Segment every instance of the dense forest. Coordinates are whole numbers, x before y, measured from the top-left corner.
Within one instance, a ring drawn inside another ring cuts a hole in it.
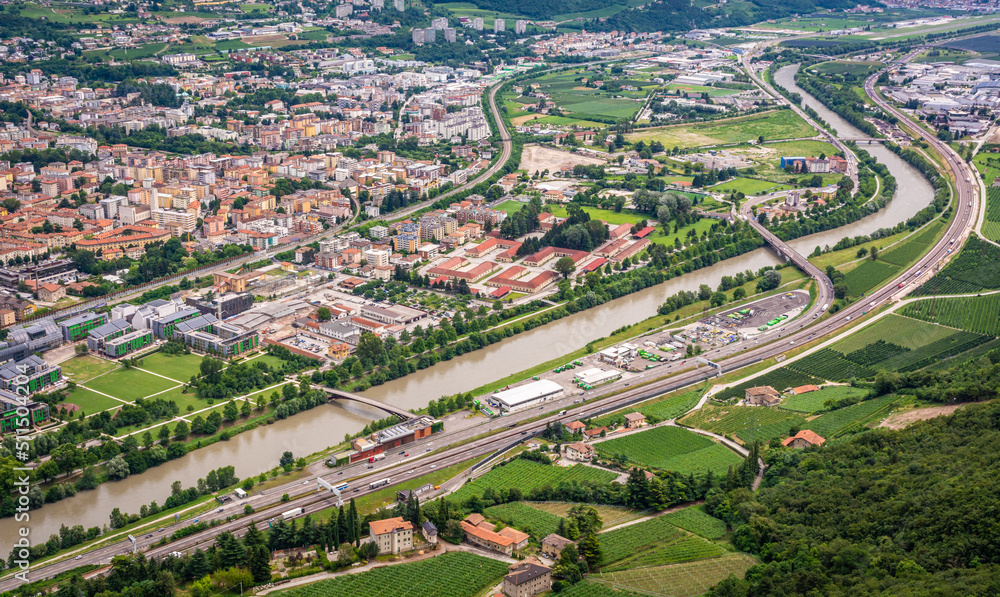
[[[729,578],[714,589],[714,596],[816,595],[1000,595],[1000,533],[996,530],[999,513],[994,488],[1000,465],[995,456],[995,446],[1000,439],[1000,402],[967,405],[952,415],[917,423],[905,430],[874,429],[821,449],[800,450],[774,449],[765,458],[770,467],[759,495],[743,490],[713,493],[706,498],[707,509],[733,526],[735,546],[760,556],[763,563],[748,570],[745,579]],[[953,386],[985,383],[993,388],[1000,377],[997,354],[953,369],[957,381],[947,375],[925,382],[938,393],[947,394]]]
[[[586,29],[609,31],[685,31],[693,28],[743,26],[769,19],[777,19],[796,14],[807,14],[821,8],[838,9],[851,8],[856,4],[848,0],[792,0],[784,3],[773,0],[750,0],[746,2],[721,4],[717,7],[701,9],[684,0],[662,0],[637,9],[625,11],[601,21],[588,22]],[[481,0],[474,0],[477,5],[482,6]]]

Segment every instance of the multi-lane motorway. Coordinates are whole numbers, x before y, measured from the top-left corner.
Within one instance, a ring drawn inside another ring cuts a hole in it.
[[[907,292],[918,279],[927,275],[949,255],[953,239],[963,238],[974,224],[980,201],[967,166],[947,145],[917,126],[912,129],[943,155],[955,181],[956,196],[953,201],[955,214],[947,232],[923,258],[880,290],[811,326],[809,317],[802,316],[796,328],[789,330],[783,338],[765,345],[749,347],[721,362],[727,371],[744,367],[781,354],[812,339],[832,333],[858,319],[862,314]],[[390,477],[393,485],[421,477],[438,469],[493,453],[533,434],[540,433],[550,422],[586,418],[708,379],[716,374],[715,369],[705,368],[686,370],[638,388],[633,388],[575,407],[566,415],[550,414],[539,419],[494,431],[492,435],[466,441],[416,460],[411,459],[394,466],[381,466],[367,477],[350,481],[347,496],[360,497],[372,492],[368,485],[372,480]],[[251,521],[262,527],[280,512],[302,506],[307,514],[334,505],[334,495],[310,493],[314,482],[286,492],[300,496],[263,512],[221,524],[159,547],[150,547],[162,534],[138,537],[140,547],[148,557],[162,557],[171,552],[191,550],[207,544],[223,531],[241,532]],[[126,541],[82,554],[78,557],[31,570],[31,579],[46,578],[82,565],[107,563],[109,558],[131,549]],[[877,73],[865,82],[865,91],[882,109],[905,121],[905,116],[878,96],[874,89]],[[542,413],[537,411],[527,411],[502,420],[506,426]],[[820,298],[813,306],[814,310],[833,293],[827,282],[821,282]],[[489,94],[490,107],[499,126],[502,121],[495,102],[496,87]],[[20,582],[10,578],[0,581],[0,592],[16,588]],[[207,522],[214,516],[221,518],[236,512],[231,506],[202,519]],[[506,152],[510,150],[510,134],[501,127]],[[332,482],[343,478],[332,472],[325,477]],[[781,249],[782,243],[770,237],[768,241]],[[502,164],[510,153],[505,153],[497,164]],[[813,267],[809,275],[823,274]],[[285,489],[271,490],[272,495]],[[258,508],[265,506],[262,499],[258,504]],[[800,267],[811,268],[807,262]],[[795,255],[789,249],[785,255]]]

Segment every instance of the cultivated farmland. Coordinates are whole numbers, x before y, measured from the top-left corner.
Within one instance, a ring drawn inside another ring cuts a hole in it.
[[[498,520],[523,531],[533,536],[539,540],[552,533],[557,531],[561,517],[533,507],[523,502],[511,502],[506,504],[491,507],[484,510],[483,514],[491,520]]]
[[[875,372],[862,364],[845,358],[842,354],[829,348],[824,348],[808,356],[788,364],[787,368],[806,374],[810,373],[831,381],[844,381],[854,378],[866,379],[874,376]]]
[[[811,392],[787,398],[780,407],[789,410],[807,413],[813,413],[824,409],[827,401],[837,402],[846,398],[859,398],[865,396],[868,391],[864,389],[847,386],[832,386],[824,388],[819,391]]]
[[[867,260],[844,275],[844,282],[848,287],[850,296],[861,296],[892,277],[900,270],[899,266],[881,261]]]
[[[996,266],[1000,258],[1000,248],[985,242],[975,236],[971,236],[957,257],[914,292],[915,296],[976,293],[986,289],[1000,289],[1000,267]]]
[[[497,491],[506,490],[516,487],[526,494],[533,489],[547,485],[555,486],[563,482],[584,482],[609,483],[616,478],[616,474],[591,467],[579,465],[567,468],[541,464],[523,459],[516,459],[511,463],[496,468],[478,479],[464,485],[449,498],[461,502],[473,495],[480,496],[488,486]]]
[[[681,536],[682,532],[674,525],[661,516],[650,520],[605,532],[600,534],[600,541],[603,553],[602,565],[610,564],[631,556],[667,541],[671,541]]]
[[[633,589],[647,595],[670,597],[694,597],[705,594],[710,588],[732,574],[741,578],[747,570],[758,562],[747,554],[734,554],[721,557],[663,566],[620,571],[600,574],[595,579],[617,589],[629,590]]]
[[[495,583],[507,572],[507,566],[504,562],[463,552],[452,552],[418,562],[377,568],[356,574],[350,574],[331,579],[323,580],[276,594],[289,597],[399,597],[401,587],[406,587],[406,593],[423,597],[466,597],[476,594]]]
[[[985,296],[927,300],[918,301],[905,306],[901,312],[905,315],[925,321],[933,322],[978,333],[996,336],[1000,334],[1000,295],[985,295]]]
[[[586,504],[587,506],[595,509],[602,521],[604,530],[642,517],[645,513],[624,507],[595,504]],[[565,518],[571,508],[578,504],[567,502],[524,502],[530,506],[556,516]]]
[[[671,523],[683,529],[708,539],[718,539],[724,536],[726,529],[726,524],[721,520],[706,513],[703,506],[693,506],[667,514],[663,516]]]
[[[586,580],[577,583],[559,593],[560,597],[639,597],[639,594],[629,591],[616,588],[612,588],[608,585],[587,581]]]
[[[808,423],[804,427],[813,431],[827,439],[851,432],[859,431],[870,422],[880,421],[888,415],[899,398],[895,396],[885,396],[866,401],[827,413]]]
[[[678,427],[662,426],[657,428],[594,444],[598,452],[603,458],[611,458],[617,455],[624,455],[630,462],[660,468],[673,457],[697,451],[710,446],[714,443],[711,439]]]
[[[725,400],[733,398],[743,399],[745,395],[745,390],[752,387],[765,386],[771,386],[780,392],[787,388],[819,382],[820,381],[810,375],[794,371],[786,367],[754,378],[751,380],[719,392],[715,397],[720,400]]]
[[[619,570],[657,566],[678,562],[682,562],[721,556],[726,551],[720,546],[695,535],[686,535],[659,547],[641,553],[633,558],[624,560],[602,569],[603,572],[611,572]]]
[[[896,314],[890,314],[867,326],[849,335],[832,346],[833,349],[844,354],[849,354],[881,340],[911,349],[915,349],[950,335],[955,331],[936,325],[918,322]]]

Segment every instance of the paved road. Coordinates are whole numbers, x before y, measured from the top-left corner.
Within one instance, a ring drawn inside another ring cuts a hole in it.
[[[596,416],[709,379],[718,373],[712,368],[690,368],[637,389],[614,385],[608,391],[622,390],[617,394],[575,407],[566,415],[549,414],[533,421],[516,423],[541,411],[534,410],[523,411],[513,418],[490,422],[486,426],[517,425],[496,431],[493,435],[461,442],[426,458],[394,465],[390,460],[365,477],[350,481],[347,496],[360,497],[378,490],[368,488],[372,480],[391,478],[391,485],[421,477],[438,469],[495,453],[544,430],[546,425],[554,421],[568,421]],[[720,362],[727,371],[745,367],[782,354],[797,345],[837,331],[876,305],[894,300],[950,255],[951,239],[965,236],[972,229],[980,202],[966,164],[946,145],[925,131],[917,128],[915,132],[945,155],[948,168],[956,178],[956,215],[944,236],[918,263],[900,274],[888,285],[832,316],[806,328],[809,319],[801,318],[797,327],[789,325],[783,340],[764,344],[747,345],[729,351],[737,353]],[[240,535],[251,521],[262,528],[279,512],[302,506],[304,513],[314,513],[334,504],[331,494],[300,494],[311,489],[311,480],[306,481],[290,501],[268,511],[221,524],[160,547],[150,547],[162,534],[139,538],[139,547],[150,557],[162,557],[173,551],[188,551],[205,546],[223,531],[232,531]],[[46,578],[84,564],[106,564],[112,556],[129,551],[127,541],[83,554],[79,560],[67,560],[32,570],[31,579]],[[865,91],[883,109],[902,119],[903,115],[879,98],[873,89],[878,73],[866,80]],[[206,521],[236,513],[242,505],[236,504],[202,519]],[[0,591],[12,590],[21,584],[11,577],[0,582]],[[491,109],[497,114],[494,91],[490,96]],[[345,477],[332,473],[326,476],[332,482]],[[270,491],[271,496],[285,488]]]

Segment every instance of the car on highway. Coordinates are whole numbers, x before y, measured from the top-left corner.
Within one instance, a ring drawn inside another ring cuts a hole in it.
[[[78,560],[82,559],[83,556],[81,555],[77,555],[74,559],[74,560]]]
[[[405,451],[401,451],[397,454],[402,455],[406,454],[405,453]]]
[[[403,456],[405,457],[409,457],[409,454],[408,453],[404,453]]]
[[[359,488],[356,488],[352,491],[355,492],[359,492]]]

